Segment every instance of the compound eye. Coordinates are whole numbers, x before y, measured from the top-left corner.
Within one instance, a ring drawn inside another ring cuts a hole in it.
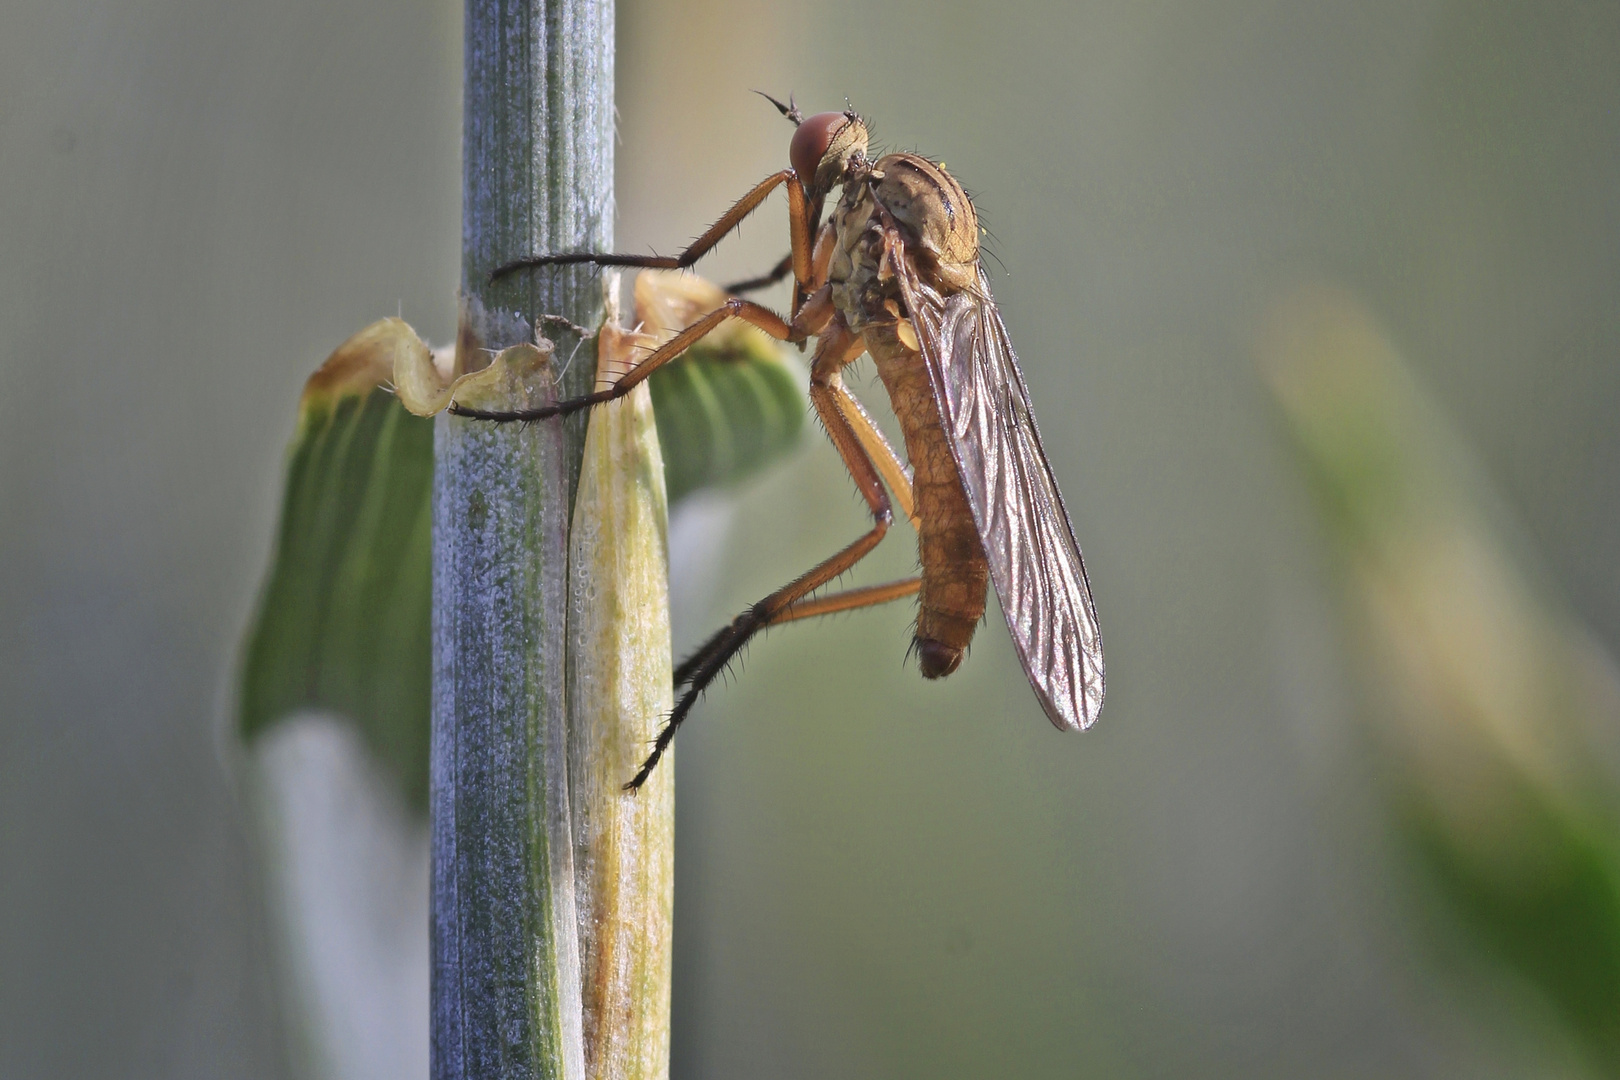
[[[833,141],[835,134],[845,125],[852,121],[843,113],[829,112],[815,115],[803,121],[796,130],[790,146],[790,161],[807,193],[813,192],[817,172]]]

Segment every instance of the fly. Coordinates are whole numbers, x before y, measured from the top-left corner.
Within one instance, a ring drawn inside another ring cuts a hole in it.
[[[1099,629],[1083,559],[1029,406],[1028,391],[979,259],[979,229],[972,201],[943,165],[909,152],[868,160],[868,127],[853,110],[803,117],[796,107],[769,99],[795,126],[788,167],[764,179],[677,257],[577,252],[531,256],[496,269],[496,277],[522,269],[567,264],[672,269],[691,267],[780,186],[787,190],[791,253],[768,274],[730,286],[728,300],[662,344],[608,389],[533,410],[497,412],[451,407],[461,415],[491,421],[530,421],[561,415],[620,397],[728,319],[743,319],[786,343],[816,342],[811,368],[810,400],[872,515],[870,531],[744,611],[679,666],[673,676],[681,695],[642,767],[625,787],[634,790],[646,780],[698,698],[753,636],[766,626],[918,596],[914,648],[924,677],[940,678],[956,670],[986,609],[988,585],[993,583],[1024,670],[1049,719],[1061,730],[1081,730],[1095,722],[1104,698],[1104,665]],[[920,576],[817,596],[817,591],[856,565],[883,539],[894,518],[889,493],[918,531]],[[872,355],[903,431],[908,467],[842,381],[841,369],[866,354]],[[794,289],[788,318],[741,295],[792,275]],[[841,193],[825,223],[822,216],[834,188]]]

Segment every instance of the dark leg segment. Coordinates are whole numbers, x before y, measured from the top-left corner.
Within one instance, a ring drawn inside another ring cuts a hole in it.
[[[729,284],[723,287],[726,292],[736,295],[767,288],[787,278],[793,271],[793,257],[791,253],[786,256],[770,271],[764,275]]]

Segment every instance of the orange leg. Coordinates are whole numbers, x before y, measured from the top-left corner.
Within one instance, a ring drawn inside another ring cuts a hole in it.
[[[665,364],[677,359],[694,344],[728,319],[737,318],[747,321],[779,340],[800,343],[822,327],[816,323],[830,319],[830,304],[808,303],[798,319],[791,324],[769,308],[738,297],[730,297],[723,306],[705,315],[653,351],[606,389],[538,408],[512,411],[483,410],[452,404],[449,411],[461,416],[495,422],[534,421],[567,414],[624,396]]]
[[[842,383],[837,374],[826,380],[836,405],[913,525],[917,525],[910,471],[877,428],[860,403]],[[914,577],[886,584],[849,589],[828,595],[802,599],[785,608],[773,621],[773,625],[880,604],[915,594],[921,589],[921,577]],[[678,687],[690,681],[694,668],[705,656],[702,649],[675,671],[675,682]]]
[[[634,790],[643,784],[673,739],[676,731],[704,691],[758,631],[778,621],[841,609],[828,606],[838,600],[838,596],[810,602],[797,617],[787,614],[811,593],[851,569],[882,541],[892,522],[892,510],[881,475],[837,402],[838,391],[833,388],[839,369],[865,351],[864,341],[838,322],[821,335],[812,366],[811,401],[874,519],[871,529],[844,548],[747,609],[700,648],[676,673],[677,685],[687,686],[658,736],[649,757],[625,788]],[[903,590],[883,599],[891,599],[905,594]]]
[[[888,485],[901,509],[915,528],[918,524],[913,495],[911,471],[888,442],[858,399],[849,391],[840,378],[836,376],[829,381],[835,403]]]
[[[812,252],[810,278],[804,289],[808,293],[825,284],[836,239],[836,231],[829,222],[820,229]],[[723,286],[726,292],[738,295],[766,288],[781,281],[794,270],[794,256],[790,253],[765,275],[736,282]]]
[[[849,589],[827,595],[802,600],[786,608],[774,621],[773,625],[881,604],[916,594],[921,589],[921,577],[913,577],[885,584]]]
[[[544,266],[588,263],[600,266],[658,269],[683,269],[692,266],[738,226],[778,186],[786,184],[789,199],[791,252],[788,262],[801,289],[807,287],[811,279],[812,243],[809,203],[797,174],[791,169],[785,169],[766,178],[740,199],[716,222],[677,256],[640,255],[576,252],[530,256],[502,265],[491,273],[492,281],[520,269]]]

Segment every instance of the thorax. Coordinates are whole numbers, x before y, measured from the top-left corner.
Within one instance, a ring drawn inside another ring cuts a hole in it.
[[[885,215],[897,225],[904,243],[904,254],[924,282],[946,295],[972,286],[976,277],[979,231],[974,206],[959,184],[940,166],[918,155],[902,153],[887,155],[863,172],[848,179],[831,219],[836,241],[829,271],[833,302],[856,333],[875,323],[892,323],[904,307],[891,268],[884,261],[883,222]]]

